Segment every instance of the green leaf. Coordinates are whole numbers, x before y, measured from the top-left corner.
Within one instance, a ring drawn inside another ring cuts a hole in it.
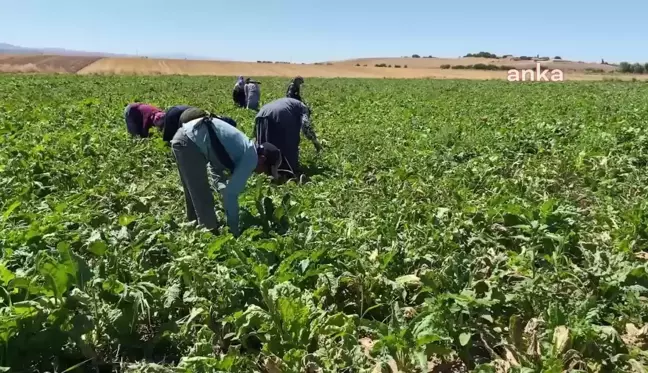
[[[137,219],[135,216],[129,215],[121,215],[118,220],[119,224],[122,226],[127,226],[133,222]]]
[[[490,323],[494,323],[494,320],[492,316],[487,314],[483,314],[485,315],[481,315],[480,317],[490,322]]]
[[[15,209],[21,205],[21,203],[20,201],[16,201],[12,203],[3,214],[3,220],[6,220],[12,213]]]
[[[4,263],[0,263],[0,279],[2,282],[2,286],[7,286],[11,280],[12,280],[16,277],[14,273],[8,269],[7,268]]]
[[[471,333],[467,333],[463,332],[465,333],[461,333],[459,337],[459,341],[461,346],[466,346],[469,342],[471,338]]]
[[[102,237],[101,232],[95,230],[90,237],[87,242],[88,247],[88,251],[98,256],[102,256],[106,253],[107,249],[107,245],[104,241]]]
[[[403,285],[411,284],[415,284],[416,285],[421,284],[421,281],[419,277],[415,275],[407,275],[399,277],[394,281],[397,283]]]
[[[107,245],[104,241],[100,240],[98,240],[89,244],[88,249],[90,252],[98,256],[102,256],[106,253],[107,249]]]

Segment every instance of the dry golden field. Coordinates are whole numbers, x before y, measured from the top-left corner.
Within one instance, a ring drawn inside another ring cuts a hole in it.
[[[294,64],[164,59],[134,58],[113,58],[34,55],[0,55],[0,72],[49,73],[161,75],[173,74],[182,75],[257,76],[279,76],[290,77],[298,75],[306,77],[347,77],[370,78],[425,78],[448,79],[506,79],[507,71],[461,70],[441,69],[441,65],[468,65],[480,63],[509,66],[520,69],[535,69],[535,61],[515,61],[510,59],[462,58],[373,58],[332,61],[321,64]],[[615,66],[602,64],[571,61],[547,61],[540,64],[551,69],[562,69],[565,80],[601,80],[606,78],[631,79],[635,76],[614,73]],[[587,69],[602,70],[606,73],[591,73]],[[384,64],[393,67],[375,67],[375,64]],[[638,75],[638,79],[647,79]]]

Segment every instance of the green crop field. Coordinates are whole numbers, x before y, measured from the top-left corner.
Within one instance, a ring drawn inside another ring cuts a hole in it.
[[[236,239],[224,230],[218,237],[185,221],[183,192],[172,154],[157,132],[151,139],[133,140],[127,134],[122,113],[127,102],[140,101],[163,106],[190,104],[233,117],[247,135],[251,135],[254,112],[235,108],[230,98],[234,79],[195,77],[101,77],[0,75],[0,360],[1,371],[26,372],[293,372],[448,372],[476,371],[487,372],[641,372],[648,363],[648,266],[648,123],[648,84],[638,83],[518,83],[483,81],[308,79],[302,94],[313,108],[313,125],[327,146],[319,158],[308,140],[302,139],[302,162],[311,173],[309,182],[274,185],[265,176],[253,175],[241,199],[243,234]],[[283,96],[287,79],[262,78],[262,102]],[[224,224],[222,205],[217,202],[217,214]]]

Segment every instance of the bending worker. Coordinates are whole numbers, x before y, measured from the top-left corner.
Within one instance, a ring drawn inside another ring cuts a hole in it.
[[[128,132],[135,137],[149,137],[149,129],[154,126],[159,129],[163,126],[164,114],[163,110],[152,105],[141,103],[132,103],[127,105],[124,112],[124,116]]]
[[[202,110],[195,108],[188,108],[180,116],[180,125],[171,142],[172,151],[176,159],[185,195],[187,218],[191,221],[198,220],[199,224],[215,232],[219,228],[214,208],[214,201],[207,174],[208,163],[216,188],[222,195],[228,225],[231,233],[235,236],[239,236],[239,208],[238,197],[245,187],[248,179],[253,172],[267,172],[275,175],[281,156],[279,150],[271,144],[264,144],[257,146],[238,129],[225,121],[214,117]],[[231,174],[229,181],[225,184],[225,169]]]
[[[318,153],[323,149],[318,140],[315,132],[310,121],[310,110],[304,103],[292,98],[281,98],[264,105],[256,116],[254,130],[257,143],[270,143],[274,145],[281,151],[282,161],[280,168],[282,172],[289,172],[294,177],[301,173],[299,163],[299,154],[300,132],[313,143]]]
[[[246,83],[244,87],[244,91],[246,99],[246,108],[253,110],[258,110],[260,99],[261,92],[259,86],[260,82],[246,78]]]
[[[303,101],[300,92],[301,85],[304,84],[304,80],[301,76],[297,76],[291,81],[289,85],[286,93],[286,97],[291,98],[293,98],[300,101]]]
[[[246,102],[245,83],[244,78],[243,76],[239,76],[233,90],[233,100],[236,105],[240,107],[244,107],[246,106]]]

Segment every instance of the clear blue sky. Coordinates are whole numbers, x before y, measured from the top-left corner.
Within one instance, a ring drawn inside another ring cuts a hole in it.
[[[648,35],[648,0],[628,0],[621,2],[570,0],[522,1],[518,0],[328,0],[316,1],[276,0],[185,0],[181,1],[115,0],[0,0],[0,41],[27,47],[57,47],[80,50],[145,55],[167,53],[177,53],[237,60],[276,60],[296,62],[311,62],[361,57],[384,57],[417,54],[444,57],[455,57],[482,50],[498,54],[562,56],[569,59],[648,62],[646,39]]]

